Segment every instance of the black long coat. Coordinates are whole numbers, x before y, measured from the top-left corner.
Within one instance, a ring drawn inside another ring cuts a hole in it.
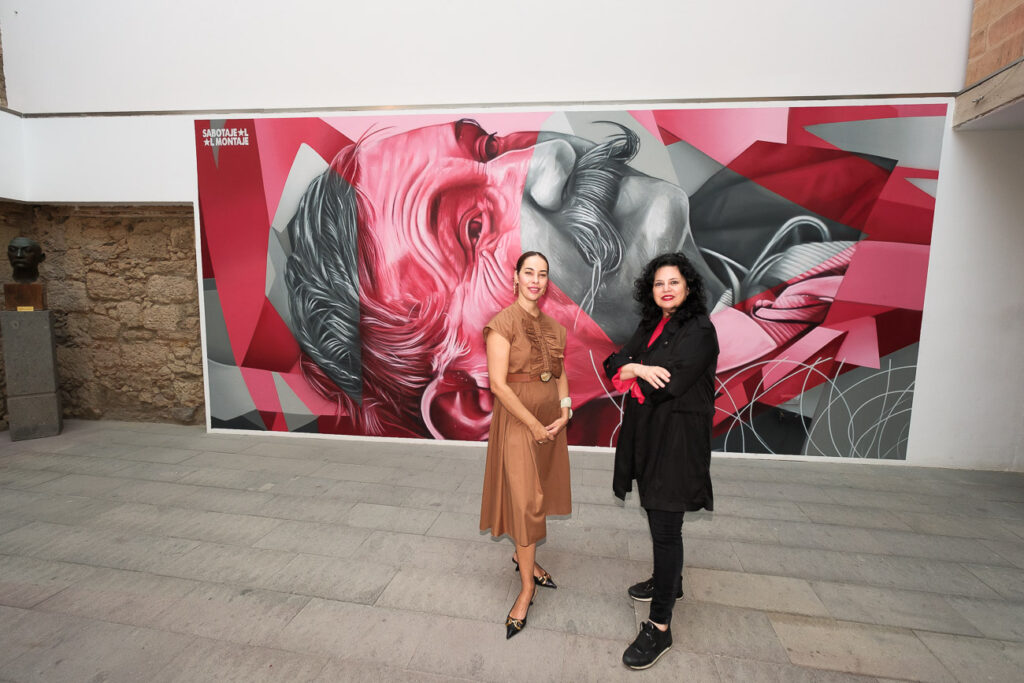
[[[644,380],[637,380],[645,399],[643,405],[630,395],[625,398],[625,412],[616,448],[613,487],[614,494],[622,499],[632,488],[632,480],[637,479],[641,505],[646,509],[677,511],[713,510],[713,494],[710,476],[711,433],[715,393],[714,384],[719,348],[716,331],[708,316],[703,314],[688,317],[681,310],[669,320],[653,346],[646,348],[653,328],[641,323],[632,337],[620,351],[609,356],[604,362],[605,373],[611,379],[622,365],[632,362],[665,367],[672,375],[666,387],[656,389]]]

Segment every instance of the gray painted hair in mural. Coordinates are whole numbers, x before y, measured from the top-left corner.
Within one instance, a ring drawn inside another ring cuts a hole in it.
[[[315,368],[318,368],[351,399],[359,403],[362,398],[362,366],[359,323],[358,239],[358,202],[355,188],[332,168],[313,181],[302,198],[297,211],[288,226],[292,252],[287,261],[286,282],[294,332],[301,347],[316,367],[303,362],[303,371],[307,379],[324,396],[333,394]]]

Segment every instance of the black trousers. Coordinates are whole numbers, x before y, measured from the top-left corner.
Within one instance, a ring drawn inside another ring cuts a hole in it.
[[[675,600],[681,588],[681,576],[683,565],[683,548],[681,532],[684,512],[677,512],[646,509],[653,546],[653,568],[654,589],[649,616],[650,621],[664,625],[670,625]]]

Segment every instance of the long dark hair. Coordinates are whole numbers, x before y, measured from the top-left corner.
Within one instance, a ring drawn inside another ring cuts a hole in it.
[[[653,328],[664,313],[655,301],[653,295],[653,285],[656,272],[662,267],[673,266],[677,268],[684,279],[689,290],[689,294],[674,315],[684,320],[708,312],[704,282],[700,275],[685,255],[679,252],[661,254],[650,260],[634,283],[634,298],[638,304],[644,328]]]

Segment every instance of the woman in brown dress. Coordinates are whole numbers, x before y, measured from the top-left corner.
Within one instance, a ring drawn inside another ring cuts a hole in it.
[[[569,463],[565,429],[570,413],[568,381],[562,366],[566,339],[566,329],[541,311],[538,304],[548,285],[548,261],[540,252],[526,252],[517,260],[513,288],[517,301],[497,314],[484,328],[490,387],[495,399],[489,437],[482,499],[480,528],[497,537],[507,533],[517,546],[512,559],[522,576],[522,588],[506,619],[506,634],[508,639],[525,628],[528,610],[538,586],[556,588],[549,574],[535,562],[536,543],[546,536],[546,515],[568,515],[571,511]]]

